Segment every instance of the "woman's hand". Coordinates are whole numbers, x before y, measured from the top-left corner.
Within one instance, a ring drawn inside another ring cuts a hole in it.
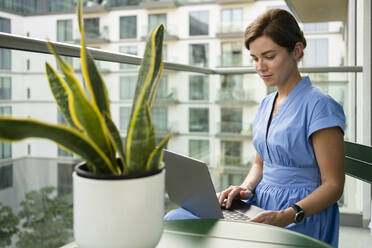
[[[252,192],[248,187],[238,186],[230,186],[225,190],[217,194],[217,197],[219,201],[221,207],[225,200],[226,198],[226,209],[230,208],[233,199],[248,199],[252,196]]]
[[[284,210],[278,211],[264,211],[256,215],[254,218],[250,219],[251,222],[261,223],[268,224],[281,227],[284,227],[292,223],[293,223],[294,218],[296,213],[294,209],[290,207],[290,208]]]

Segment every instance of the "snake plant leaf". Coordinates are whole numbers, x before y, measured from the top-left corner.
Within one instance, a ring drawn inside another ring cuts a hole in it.
[[[85,135],[73,128],[62,125],[51,124],[28,118],[24,119],[7,117],[0,117],[0,139],[6,141],[19,141],[28,138],[45,138],[53,141],[68,151],[78,154],[90,164],[94,166],[97,172],[104,173],[119,174],[109,159],[95,143]]]
[[[150,34],[147,39],[146,44],[144,55],[141,64],[139,71],[135,92],[134,99],[133,101],[136,105],[139,98],[143,91],[145,91],[145,98],[148,102],[150,107],[152,106],[152,100],[153,96],[156,92],[156,89],[158,85],[162,71],[163,66],[162,55],[162,46],[164,30],[164,26],[160,23]],[[133,107],[131,116],[133,114],[134,109]]]
[[[104,119],[98,108],[94,103],[90,102],[82,87],[79,82],[75,76],[72,68],[69,64],[62,60],[58,54],[55,51],[51,43],[47,43],[49,49],[54,55],[61,69],[65,76],[66,82],[71,92],[69,96],[69,108],[72,118],[79,128],[83,130],[104,152],[111,160],[114,165],[116,162],[115,155],[109,140],[108,130],[105,124]]]
[[[101,113],[107,113],[111,119],[110,108],[110,104],[108,96],[108,92],[100,73],[97,68],[93,58],[87,49],[86,50],[85,41],[84,28],[83,15],[82,0],[77,5],[77,13],[78,19],[79,29],[81,36],[81,48],[80,53],[81,57],[82,73],[85,81],[88,87],[92,100],[98,107]]]
[[[77,128],[71,116],[69,108],[69,103],[68,99],[70,92],[70,91],[66,83],[62,77],[49,65],[51,64],[46,63],[46,74],[48,79],[49,85],[59,109],[67,123],[69,125],[72,127]]]
[[[122,163],[123,169],[122,167],[123,174],[127,174],[128,172],[128,168],[126,162],[126,157],[124,153],[124,149],[122,141],[120,135],[120,133],[116,126],[110,117],[106,114],[104,114],[106,124],[109,130],[110,138],[115,149],[118,153],[120,157]]]
[[[146,165],[146,170],[150,171],[153,170],[158,169],[160,164],[163,159],[163,152],[164,154],[163,148],[165,148],[170,138],[171,138],[173,134],[171,131],[159,144],[152,152],[150,155]]]
[[[129,173],[134,172],[139,172],[144,171],[149,154],[153,151],[156,146],[156,140],[153,126],[151,120],[147,117],[151,116],[149,107],[147,103],[144,98],[144,93],[141,98],[141,105],[137,107],[130,121],[128,132],[126,140],[126,153],[127,163],[129,166]]]

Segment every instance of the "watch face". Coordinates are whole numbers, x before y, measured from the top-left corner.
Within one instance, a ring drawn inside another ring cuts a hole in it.
[[[304,218],[305,214],[304,211],[300,211],[296,213],[295,219],[295,223],[297,223],[301,222]]]

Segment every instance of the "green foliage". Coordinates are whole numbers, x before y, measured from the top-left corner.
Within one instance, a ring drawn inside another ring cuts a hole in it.
[[[10,245],[11,243],[11,239],[14,234],[18,232],[18,230],[17,226],[19,222],[19,220],[17,216],[13,213],[11,208],[0,203],[0,247],[4,247]]]
[[[116,175],[141,172],[152,170],[159,168],[163,154],[162,148],[166,146],[173,133],[168,134],[160,143],[156,145],[156,137],[151,116],[151,109],[160,80],[163,69],[162,54],[162,46],[164,31],[164,26],[160,25],[152,31],[148,37],[144,55],[139,72],[125,144],[123,144],[118,130],[111,118],[110,109],[110,104],[106,87],[93,59],[85,45],[82,0],[77,5],[78,24],[81,37],[81,49],[80,53],[83,77],[89,89],[88,95],[74,74],[73,68],[58,55],[50,42],[47,47],[54,55],[58,65],[62,71],[64,78],[50,65],[46,62],[46,73],[50,87],[59,108],[66,121],[67,125],[55,125],[27,118],[23,119],[7,117],[0,117],[0,140],[11,142],[33,137],[50,139],[66,150],[79,155],[87,162],[89,170],[95,173],[110,174]]]
[[[72,240],[72,219],[73,221],[72,195],[59,196],[55,196],[55,187],[46,187],[38,191],[32,191],[26,194],[25,200],[21,202],[21,210],[18,215],[21,220],[22,218],[22,228],[18,234],[19,239],[16,244],[16,248],[42,248],[61,247]]]

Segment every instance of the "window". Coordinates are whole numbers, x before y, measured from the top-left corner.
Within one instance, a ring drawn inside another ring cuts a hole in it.
[[[62,41],[60,42],[67,41],[71,41],[73,40],[72,33],[72,20],[70,19],[68,20],[57,20],[57,41]]]
[[[58,196],[60,196],[73,193],[72,192],[72,182],[73,164],[58,163]]]
[[[133,99],[135,91],[137,76],[121,76],[120,79],[120,99],[124,100],[128,100]]]
[[[307,42],[306,52],[304,53],[303,64],[305,66],[327,66],[328,64],[328,39],[308,39]]]
[[[100,25],[99,18],[85,18],[84,21],[84,29],[85,37],[88,39],[95,39],[100,37]]]
[[[166,99],[168,96],[168,77],[166,76],[162,76],[160,80],[159,85],[157,89],[155,98],[160,99]]]
[[[231,90],[229,91],[237,90],[239,91],[243,89],[242,83],[243,79],[242,75],[224,75],[226,76],[222,76],[221,87],[222,90]]]
[[[27,59],[26,62],[26,70],[28,70],[29,72],[30,68],[30,59]]]
[[[11,106],[1,106],[0,109],[0,116],[3,115],[10,115],[12,114],[12,110]]]
[[[120,107],[120,129],[123,130],[127,130],[127,129],[129,122],[131,108],[129,107]]]
[[[12,147],[11,143],[1,142],[0,143],[0,159],[7,159],[12,157]]]
[[[6,165],[0,167],[0,190],[1,190],[12,187],[13,185],[13,165]]]
[[[0,48],[0,70],[11,70],[11,51],[10,49],[6,49]]]
[[[209,45],[207,44],[191,44],[190,46],[189,61],[190,65],[193,65],[203,67],[208,67],[209,47]]]
[[[11,77],[0,77],[0,100],[10,100],[11,98]]]
[[[137,17],[135,16],[124,16],[120,17],[120,39],[137,38]]]
[[[190,36],[204,35],[208,35],[209,31],[209,15],[208,11],[195,11],[189,13],[189,32]]]
[[[242,43],[240,42],[225,42],[221,44],[221,52],[222,56],[221,57],[221,65],[224,66],[241,66],[242,64]]]
[[[189,111],[189,131],[192,132],[209,132],[209,109],[207,108],[190,108]]]
[[[222,108],[221,111],[221,132],[236,133],[240,133],[242,130],[242,109],[232,108]]]
[[[153,107],[151,110],[153,123],[154,125],[155,130],[160,131],[167,131],[168,127],[168,109],[165,107]]]
[[[119,52],[131,55],[138,55],[138,53],[137,46],[120,46],[119,48]],[[123,63],[120,63],[120,69],[136,68],[139,66],[135,65],[127,64]]]
[[[223,174],[221,178],[221,190],[228,188],[231,185],[241,185],[245,178],[245,175],[237,174]]]
[[[303,30],[306,31],[328,31],[328,22],[320,22],[318,23],[304,23],[303,26]]]
[[[243,10],[239,8],[235,8],[237,9],[225,9],[221,10],[221,27],[220,31],[223,33],[233,32],[237,32],[242,31],[241,26],[241,24],[243,20]]]
[[[190,75],[189,78],[189,99],[192,100],[208,100],[209,98],[209,77],[206,75]]]
[[[239,141],[221,141],[221,151],[222,157],[221,161],[223,165],[225,165],[230,166],[228,165],[237,166],[241,166],[242,164],[242,157],[241,159],[242,151],[242,143]]]
[[[159,24],[163,24],[166,28],[167,22],[167,18],[166,14],[150,14],[148,17],[148,29],[147,31],[149,32],[156,28]]]
[[[207,163],[209,163],[209,157],[210,151],[209,144],[209,140],[189,140],[189,156],[196,159],[201,160]]]
[[[10,19],[0,17],[0,32],[9,33],[11,33],[11,23]]]

